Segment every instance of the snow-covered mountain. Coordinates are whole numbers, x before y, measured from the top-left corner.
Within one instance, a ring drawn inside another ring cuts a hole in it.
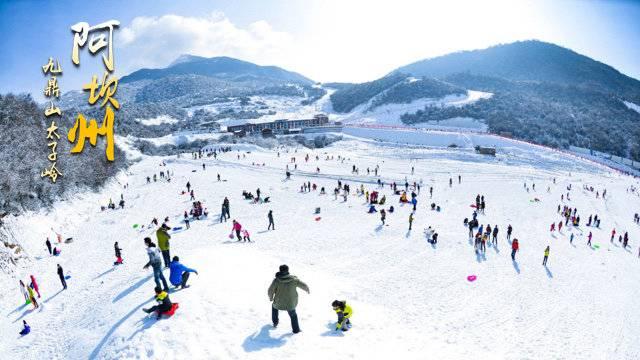
[[[324,149],[284,148],[269,150],[252,145],[230,144],[232,151],[201,159],[145,156],[99,191],[79,193],[72,199],[54,204],[52,209],[3,219],[27,256],[10,275],[0,274],[2,315],[0,345],[4,359],[46,358],[51,359],[188,359],[220,358],[253,359],[325,359],[336,356],[358,359],[465,359],[634,359],[640,357],[640,346],[633,335],[640,329],[640,314],[633,307],[640,293],[638,279],[640,226],[632,221],[640,206],[638,180],[566,153],[489,135],[362,128],[346,128],[347,139]],[[156,239],[151,220],[167,218],[171,229],[171,256],[199,272],[190,276],[188,289],[170,291],[170,298],[181,305],[173,317],[157,321],[141,310],[154,304],[152,271],[142,268],[148,260],[142,238]],[[281,263],[310,286],[310,295],[301,291],[297,311],[303,333],[292,335],[287,314],[282,312],[278,328],[272,328],[267,288]],[[486,211],[477,215],[480,224],[500,227],[496,245],[489,245],[485,253],[476,253],[462,219],[471,218],[477,193],[485,197]],[[225,196],[230,200],[231,216],[250,232],[251,244],[230,239],[231,222],[219,222],[219,208]],[[411,205],[401,203],[388,184],[395,181],[403,191],[405,182],[420,184],[412,230],[408,230]],[[345,333],[334,330],[336,317],[330,303],[338,298],[353,306],[352,329]],[[182,214],[193,204],[184,192],[187,181],[210,215],[185,227]],[[41,295],[39,310],[24,304],[17,281],[35,275]],[[386,225],[381,224],[379,212],[369,213],[365,195],[355,193],[359,187],[386,197],[386,203],[374,207],[387,210]],[[563,221],[557,206],[575,208],[581,224],[550,233],[549,224]],[[509,223],[521,246],[514,261],[510,260],[512,242],[505,236]],[[242,191],[256,192],[257,187],[271,202],[258,204],[243,198]],[[338,179],[352,187],[346,201],[333,195]],[[100,211],[100,206],[123,195],[125,209]],[[499,146],[496,158],[474,153],[473,146]],[[629,233],[629,248],[609,239],[613,228],[620,234]],[[62,252],[58,257],[50,256],[43,243],[48,236]],[[63,290],[55,270],[58,263],[69,277],[67,290]],[[423,230],[430,226],[439,234],[437,244],[427,243]],[[114,266],[114,241],[122,248],[124,265]],[[146,177],[170,170],[171,182],[161,179],[147,183]],[[274,210],[275,230],[267,231],[267,211]],[[590,214],[601,218],[600,228],[586,226]],[[30,335],[18,337],[24,319],[32,326]],[[303,181],[318,185],[317,191],[300,192]],[[541,265],[546,246],[551,247],[547,266]],[[286,166],[293,172],[291,180],[284,179]],[[431,203],[442,209],[432,212]]]

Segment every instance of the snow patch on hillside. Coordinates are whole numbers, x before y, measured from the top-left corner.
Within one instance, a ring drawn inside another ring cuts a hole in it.
[[[494,94],[480,91],[468,90],[466,95],[448,95],[442,98],[423,98],[415,100],[407,104],[387,104],[373,108],[371,107],[375,97],[371,99],[366,103],[359,105],[352,111],[346,114],[335,114],[330,117],[333,119],[340,120],[347,124],[371,124],[394,125],[404,125],[400,119],[401,115],[408,113],[414,113],[428,106],[447,107],[452,106],[461,107],[475,102],[481,99],[485,99],[489,98]],[[472,128],[479,128],[479,126],[468,121],[463,122],[453,120],[457,127],[460,125],[472,125]]]
[[[640,113],[640,105],[638,105],[632,102],[627,101],[623,101],[624,103],[628,108],[637,112]]]
[[[144,119],[136,118],[135,121],[147,126],[155,126],[165,124],[174,124],[179,122],[180,121],[168,115],[162,115],[152,118]]]

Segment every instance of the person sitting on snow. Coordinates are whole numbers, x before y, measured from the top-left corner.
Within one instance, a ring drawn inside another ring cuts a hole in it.
[[[23,336],[29,334],[30,332],[30,327],[27,323],[26,320],[23,320],[23,329],[18,333]]]
[[[350,319],[353,313],[352,308],[346,304],[346,301],[342,301],[334,300],[332,303],[333,310],[337,313],[338,319],[336,326],[336,330],[348,331],[351,326]]]
[[[167,292],[162,290],[161,288],[156,286],[155,289],[156,296],[155,298],[158,303],[159,304],[147,309],[141,309],[148,314],[157,311],[157,318],[160,319],[162,314],[168,311],[172,308],[172,303],[170,300]]]
[[[192,272],[198,275],[198,272],[195,270],[187,267],[179,262],[179,256],[174,256],[169,266],[170,270],[170,279],[171,284],[177,287],[179,286],[184,289],[188,287],[187,282],[189,277],[189,273]]]
[[[394,208],[395,207],[391,206],[390,207],[388,210],[389,213],[393,213],[394,212]]]
[[[373,213],[378,211],[376,209],[375,206],[371,205],[368,211],[368,213]]]

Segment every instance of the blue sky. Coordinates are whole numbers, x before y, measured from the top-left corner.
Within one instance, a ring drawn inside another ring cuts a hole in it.
[[[564,46],[608,64],[630,76],[640,79],[640,1],[543,1],[475,1],[454,0],[444,1],[366,1],[362,0],[254,1],[233,0],[219,1],[0,1],[0,92],[32,92],[38,99],[46,81],[39,68],[51,55],[60,60],[64,70],[60,85],[63,91],[79,89],[93,75],[103,72],[100,59],[89,57],[86,48],[81,55],[82,62],[79,70],[73,67],[70,60],[72,41],[70,26],[82,20],[92,24],[114,19],[122,23],[114,39],[116,74],[121,76],[142,67],[164,67],[182,53],[206,56],[232,56],[264,65],[277,65],[320,81],[363,82],[382,76],[397,67],[414,61],[455,51],[482,48],[496,44],[528,39],[538,39]]]

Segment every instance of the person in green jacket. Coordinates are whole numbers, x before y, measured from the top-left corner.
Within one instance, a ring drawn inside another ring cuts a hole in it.
[[[170,253],[170,248],[169,239],[172,237],[168,233],[169,227],[163,223],[160,228],[156,231],[156,235],[159,248],[162,254],[165,266],[165,268],[169,268],[171,262]]]
[[[297,314],[295,310],[298,302],[298,298],[297,287],[309,293],[310,293],[309,287],[295,276],[289,274],[289,269],[287,265],[281,265],[272,282],[268,290],[269,301],[272,301],[272,318],[273,326],[277,327],[279,321],[278,317],[279,311],[287,311],[291,320],[292,330],[294,334],[299,333],[300,331]]]

